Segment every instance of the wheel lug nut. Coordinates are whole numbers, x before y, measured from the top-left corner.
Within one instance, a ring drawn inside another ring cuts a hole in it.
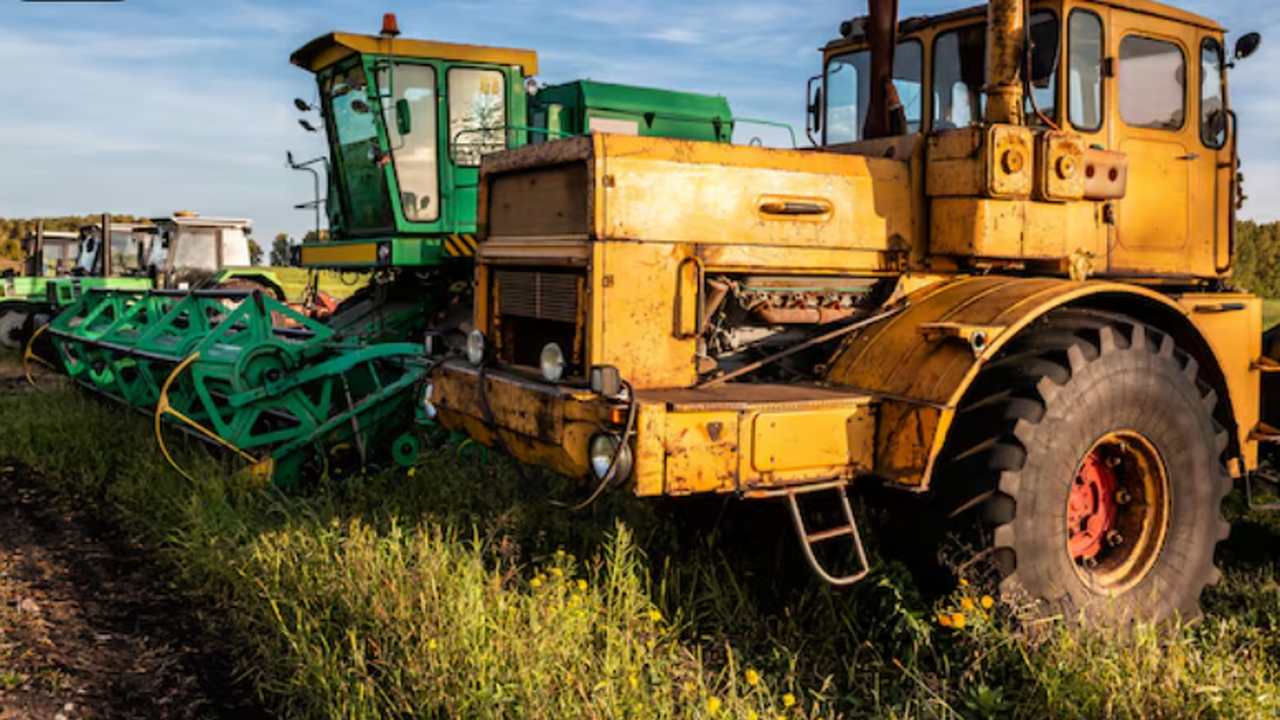
[[[1132,497],[1125,489],[1118,489],[1115,494],[1115,500],[1118,505],[1127,505],[1132,501]]]
[[[1114,547],[1121,545],[1124,541],[1123,535],[1114,529],[1107,532],[1105,538],[1108,544]]]

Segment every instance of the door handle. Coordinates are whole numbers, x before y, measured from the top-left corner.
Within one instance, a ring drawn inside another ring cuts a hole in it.
[[[1175,159],[1182,160],[1191,161],[1199,159],[1199,154],[1193,153],[1189,153],[1191,154],[1184,155]]]

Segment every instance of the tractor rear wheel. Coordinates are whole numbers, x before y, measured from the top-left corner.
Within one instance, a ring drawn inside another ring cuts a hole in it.
[[[14,309],[8,310],[0,310],[0,348],[11,350],[21,350],[25,342],[24,328],[28,317],[27,312]]]
[[[997,570],[1001,592],[1037,601],[1038,613],[1153,620],[1198,616],[1200,593],[1221,576],[1213,563],[1215,547],[1230,531],[1220,512],[1223,499],[1232,486],[1221,461],[1229,436],[1213,418],[1217,394],[1198,378],[1198,363],[1165,334],[1127,317],[1079,311],[1059,311],[1028,331],[983,371],[960,409],[936,484],[949,524]]]

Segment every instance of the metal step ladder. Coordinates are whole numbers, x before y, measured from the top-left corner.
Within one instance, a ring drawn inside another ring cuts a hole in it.
[[[847,493],[848,481],[841,481],[805,486],[778,491],[770,495],[783,497],[787,500],[795,529],[806,559],[815,573],[826,582],[835,586],[849,586],[861,581],[869,574],[870,569],[865,550]],[[837,495],[845,522],[831,528],[817,531],[809,531],[800,507],[800,497],[824,492],[832,492]],[[834,575],[818,561],[814,551],[814,545],[848,537],[853,546],[858,566],[857,571],[850,574]]]

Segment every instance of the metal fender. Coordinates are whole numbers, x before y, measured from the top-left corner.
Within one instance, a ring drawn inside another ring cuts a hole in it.
[[[875,474],[920,491],[926,489],[957,409],[979,372],[1024,328],[1055,309],[1069,306],[1111,311],[1128,315],[1168,333],[1199,362],[1201,378],[1219,393],[1218,419],[1233,433],[1232,452],[1243,456],[1247,469],[1256,465],[1256,447],[1247,438],[1256,418],[1257,378],[1249,374],[1250,360],[1260,355],[1248,346],[1261,344],[1259,322],[1257,299],[1242,295],[1199,294],[1172,297],[1141,286],[1104,281],[1077,282],[1048,278],[1030,279],[986,276],[939,282],[907,295],[908,309],[845,340],[827,365],[827,381],[875,396],[879,402],[875,447]],[[1247,312],[1221,313],[1213,308],[1228,307]],[[1232,326],[1221,325],[1223,319],[1230,319]]]

